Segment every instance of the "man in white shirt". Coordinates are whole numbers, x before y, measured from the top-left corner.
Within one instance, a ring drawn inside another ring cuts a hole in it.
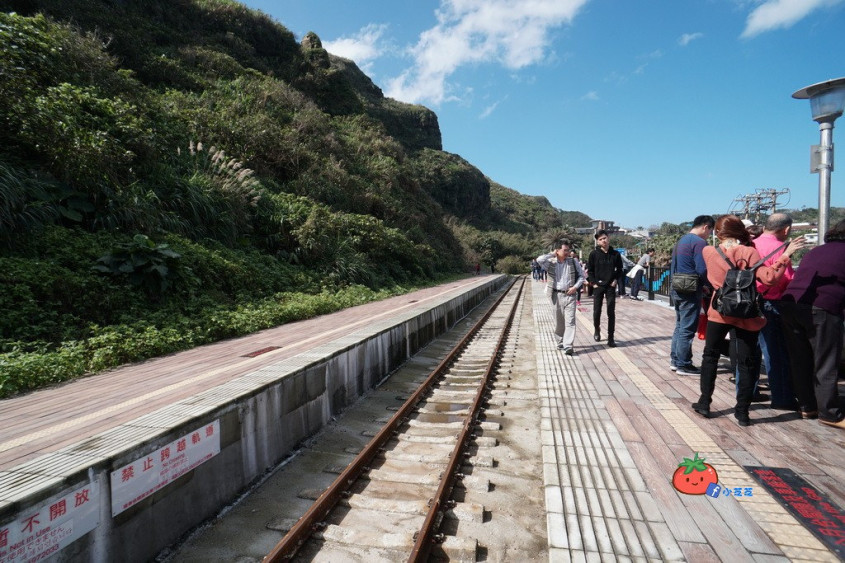
[[[562,349],[566,355],[574,355],[576,296],[578,290],[583,284],[585,279],[583,270],[579,260],[570,257],[571,243],[564,239],[558,249],[551,253],[538,256],[537,261],[543,269],[547,271],[547,290],[550,296],[555,312],[555,336],[558,349]]]

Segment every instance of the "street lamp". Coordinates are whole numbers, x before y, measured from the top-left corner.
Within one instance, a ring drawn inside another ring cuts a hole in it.
[[[822,82],[805,87],[793,93],[792,97],[796,99],[810,99],[812,119],[819,123],[820,137],[820,145],[811,146],[811,173],[819,173],[819,211],[818,232],[819,244],[823,244],[825,235],[829,227],[831,173],[834,167],[833,156],[833,129],[835,120],[842,115],[845,107],[845,77]]]

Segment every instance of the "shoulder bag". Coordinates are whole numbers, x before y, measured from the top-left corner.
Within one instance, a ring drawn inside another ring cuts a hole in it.
[[[683,295],[695,294],[698,290],[699,286],[699,275],[696,273],[676,273],[678,244],[676,246],[673,253],[673,262],[674,266],[671,281],[671,289],[677,293]]]

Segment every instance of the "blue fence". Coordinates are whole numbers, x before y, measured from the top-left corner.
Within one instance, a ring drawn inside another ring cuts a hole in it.
[[[649,299],[653,299],[653,295],[657,294],[669,297],[670,283],[670,268],[666,267],[649,267],[648,272],[648,281]]]

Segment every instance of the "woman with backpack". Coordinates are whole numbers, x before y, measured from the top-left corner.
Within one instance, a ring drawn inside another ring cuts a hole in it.
[[[707,277],[714,289],[708,313],[708,319],[700,378],[700,399],[691,406],[700,416],[709,417],[716,376],[717,365],[720,355],[720,344],[733,328],[737,338],[737,361],[739,372],[735,416],[740,426],[750,426],[749,411],[756,382],[752,378],[753,351],[757,344],[759,331],[767,321],[757,313],[743,312],[741,317],[719,313],[729,308],[721,306],[718,300],[724,292],[720,291],[731,269],[746,270],[757,267],[754,276],[765,285],[772,285],[782,276],[792,254],[804,245],[800,242],[790,242],[783,254],[771,267],[758,265],[762,259],[755,248],[749,245],[751,238],[740,218],[734,215],[727,215],[719,218],[716,222],[714,231],[719,241],[718,247],[707,246],[701,252],[707,268]],[[751,290],[756,294],[755,284],[750,282]],[[732,272],[731,278],[736,278],[736,272]],[[734,299],[743,297],[731,294]]]

